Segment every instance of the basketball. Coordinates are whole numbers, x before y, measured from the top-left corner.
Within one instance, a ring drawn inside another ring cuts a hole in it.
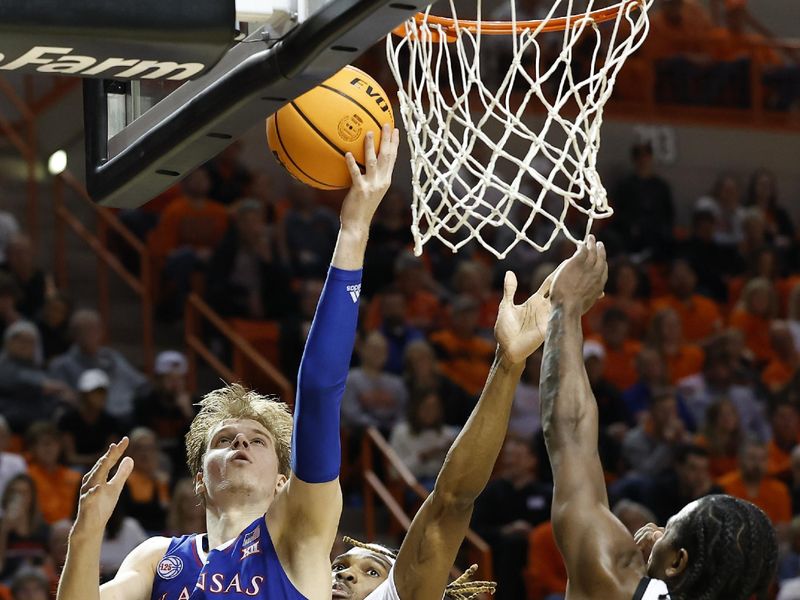
[[[345,154],[350,151],[364,173],[364,138],[369,131],[373,132],[377,152],[379,146],[382,125],[387,122],[394,126],[393,112],[387,94],[371,76],[353,66],[347,66],[322,84],[287,104],[268,118],[266,127],[269,147],[278,162],[296,179],[315,188],[330,190],[346,188],[351,185],[351,178],[345,162]]]

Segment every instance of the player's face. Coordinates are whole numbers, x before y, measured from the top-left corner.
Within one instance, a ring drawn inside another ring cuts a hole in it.
[[[204,459],[203,482],[204,491],[207,501],[213,503],[215,495],[220,492],[238,491],[246,495],[254,494],[265,500],[271,500],[286,481],[286,477],[279,473],[279,464],[274,439],[264,426],[254,420],[246,419],[229,419],[222,422],[211,431],[207,449]]]
[[[388,576],[392,565],[389,558],[377,553],[361,548],[353,548],[348,552],[336,558],[332,565],[332,599],[363,600],[379,586]]]
[[[681,523],[698,507],[698,501],[694,501],[683,508],[680,512],[669,519],[664,529],[663,535],[657,540],[652,549],[647,567],[648,576],[658,579],[667,580],[682,572],[686,565],[686,557],[685,552],[675,548],[674,540]]]

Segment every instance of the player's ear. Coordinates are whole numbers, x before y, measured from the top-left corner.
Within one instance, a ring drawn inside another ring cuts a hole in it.
[[[288,478],[284,475],[279,473],[277,477],[275,490],[277,494],[277,492],[281,491],[288,481]]]
[[[196,474],[194,479],[195,491],[195,495],[201,496],[205,494],[205,486],[203,478],[203,473],[201,471]]]
[[[668,578],[674,577],[682,573],[688,567],[688,553],[686,549],[680,548],[674,555],[670,564],[666,569],[665,573]]]

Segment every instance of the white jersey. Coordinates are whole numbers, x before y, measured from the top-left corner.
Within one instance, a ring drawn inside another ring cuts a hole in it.
[[[665,582],[658,580],[645,577],[640,582],[634,595],[633,600],[670,600],[669,591]]]
[[[394,568],[392,568],[389,573],[387,579],[383,582],[371,593],[364,600],[400,600],[394,580],[393,574],[394,572]]]

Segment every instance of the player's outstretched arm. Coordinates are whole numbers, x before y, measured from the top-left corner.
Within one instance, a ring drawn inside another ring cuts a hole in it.
[[[552,518],[555,537],[566,564],[571,590],[581,597],[612,597],[634,579],[632,594],[645,568],[629,531],[610,513],[603,472],[598,452],[598,413],[583,362],[581,319],[583,313],[601,294],[607,278],[607,267],[604,247],[591,236],[558,270],[551,286],[551,314],[545,343],[540,384],[540,404],[544,434],[554,479]]]
[[[370,225],[374,214],[390,184],[399,142],[399,132],[386,125],[383,129],[379,155],[375,155],[374,142],[370,134],[365,141],[366,173],[362,175],[352,156],[346,156],[353,184],[342,205],[340,230],[330,269],[307,340],[298,376],[292,447],[292,474],[283,493],[279,494],[268,513],[271,534],[277,537],[278,550],[285,546],[290,571],[296,573],[308,563],[309,553],[327,558],[335,537],[341,510],[341,493],[338,481],[341,459],[340,436],[340,407],[355,339],[363,262]]]
[[[117,444],[112,444],[106,452],[83,478],[76,521],[70,534],[65,566],[59,582],[57,600],[148,600],[150,595],[155,565],[162,556],[167,546],[156,541],[164,538],[155,538],[144,543],[127,558],[114,581],[107,583],[101,588],[99,584],[100,574],[99,569],[101,545],[106,524],[117,503],[120,493],[133,467],[133,461],[130,457],[123,458],[115,475],[109,481],[109,473],[123,455],[128,445],[128,438],[124,438]],[[160,551],[158,556],[154,557],[148,581],[144,558],[145,553],[151,555]],[[135,566],[136,576],[126,575],[126,571],[134,570]]]
[[[521,305],[513,304],[517,284],[515,276],[508,272],[504,284],[504,293],[495,327],[498,350],[483,392],[467,423],[449,451],[432,493],[414,518],[400,550],[394,568],[394,580],[400,598],[412,598],[416,600],[441,600],[453,564],[469,525],[475,500],[487,484],[505,438],[514,394],[527,358],[543,344],[549,312],[549,277],[538,292]]]

